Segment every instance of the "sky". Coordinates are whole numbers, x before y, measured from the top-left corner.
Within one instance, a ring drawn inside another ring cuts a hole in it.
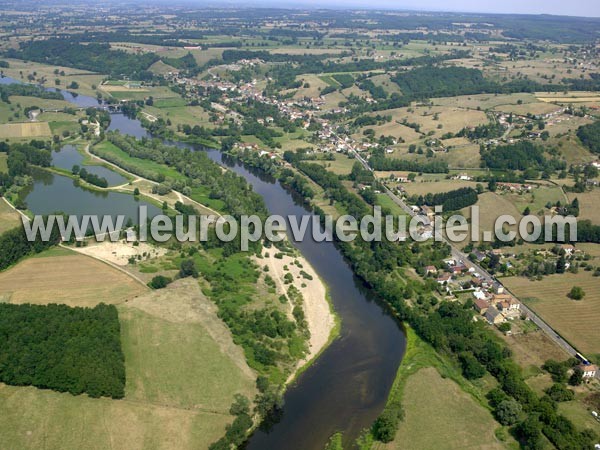
[[[260,0],[256,3],[267,3],[271,5],[275,3],[281,6],[288,4],[298,6],[302,5],[316,7],[361,7],[393,9],[405,9],[426,11],[471,12],[532,14],[544,14],[600,17],[600,1],[596,0],[283,0],[277,3],[272,0],[262,1]]]

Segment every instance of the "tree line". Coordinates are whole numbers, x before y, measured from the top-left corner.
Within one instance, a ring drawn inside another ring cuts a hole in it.
[[[425,173],[448,173],[449,171],[448,164],[444,161],[435,161],[425,162],[410,160],[391,158],[386,158],[382,153],[373,152],[369,162],[370,167],[379,171],[405,171]]]
[[[5,53],[8,57],[41,62],[46,64],[78,68],[106,74],[119,78],[125,76],[141,80],[150,79],[154,76],[148,71],[148,67],[160,59],[155,53],[134,54],[119,50],[112,50],[109,43],[92,42],[84,45],[75,37],[70,38],[52,38],[44,40],[36,40],[21,42],[19,49],[10,49]]]
[[[61,92],[53,91],[48,91],[37,85],[24,83],[12,83],[8,84],[0,85],[0,99],[5,103],[11,104],[9,96],[20,96],[35,97],[44,99],[61,100],[65,100]]]
[[[225,211],[237,218],[243,214],[257,214],[263,217],[267,217],[267,211],[261,196],[253,192],[250,187],[244,179],[231,171],[223,171],[219,165],[211,160],[205,152],[163,144],[160,140],[144,138],[140,140],[113,131],[106,134],[108,141],[112,143],[130,156],[142,160],[150,160],[174,169],[182,176],[177,178],[167,177],[158,172],[145,170],[142,166],[134,163],[126,164],[118,158],[109,153],[103,154],[104,158],[137,174],[168,185],[181,192],[191,194],[193,189],[201,187],[208,190],[210,199],[220,200],[225,204]]]
[[[466,187],[450,191],[435,194],[429,193],[424,196],[420,195],[417,200],[416,204],[419,206],[426,205],[432,206],[441,205],[444,211],[455,211],[472,205],[476,203],[478,199],[478,194],[476,190],[470,187]]]

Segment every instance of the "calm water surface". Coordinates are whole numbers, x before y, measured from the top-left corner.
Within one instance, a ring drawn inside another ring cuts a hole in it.
[[[259,429],[249,440],[246,448],[254,450],[322,450],[330,436],[338,431],[343,433],[346,448],[350,447],[363,429],[369,427],[382,410],[405,349],[405,336],[400,326],[372,296],[369,290],[357,279],[333,243],[316,243],[311,240],[293,243],[303,254],[327,285],[336,312],[342,320],[341,334],[308,370],[304,372],[285,394],[285,406],[280,421],[268,429]],[[26,199],[32,211],[46,213],[59,209],[77,213],[116,213],[118,208],[127,214],[136,203],[132,197],[114,193],[97,194],[74,187],[71,179],[45,173],[44,177],[37,178],[32,192]],[[303,216],[310,213],[300,202],[277,182],[252,171],[225,157],[218,151],[196,147],[207,152],[211,159],[230,168],[245,178],[264,199],[271,214]],[[138,137],[149,136],[138,121],[129,119],[122,114],[112,114],[111,129]]]

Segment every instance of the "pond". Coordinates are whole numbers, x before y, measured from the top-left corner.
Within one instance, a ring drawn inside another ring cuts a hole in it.
[[[116,186],[121,185],[127,182],[127,178],[112,170],[103,166],[95,165],[83,165],[84,156],[78,151],[76,146],[72,145],[65,145],[58,151],[52,151],[52,164],[56,167],[68,170],[70,171],[75,164],[86,169],[88,173],[92,173],[107,180],[109,186]]]

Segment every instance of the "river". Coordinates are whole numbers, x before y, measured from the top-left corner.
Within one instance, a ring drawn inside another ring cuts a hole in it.
[[[370,426],[383,409],[405,349],[405,336],[400,326],[356,277],[334,244],[326,242],[318,243],[308,239],[301,242],[293,242],[327,285],[334,308],[342,322],[340,336],[322,354],[286,391],[284,408],[278,422],[267,429],[259,428],[246,443],[249,450],[322,450],[330,436],[337,432],[343,432],[345,448],[349,448],[362,431]],[[123,194],[91,192],[75,186],[69,178],[46,173],[36,179],[32,192],[25,198],[34,213],[47,213],[57,209],[77,213],[116,214],[122,211],[128,216],[134,198]],[[271,214],[300,217],[312,213],[294,196],[278,182],[247,168],[217,151],[199,146],[192,146],[195,150],[206,151],[212,160],[231,169],[246,179],[263,198]],[[120,113],[112,115],[109,130],[115,130],[141,138],[150,136],[139,122]],[[92,106],[99,103],[91,97],[67,95],[63,92],[65,99],[79,106]],[[79,164],[73,158],[73,149],[65,149],[66,154],[55,156],[57,165]]]
[[[334,244],[326,242],[318,243],[309,238],[299,242],[293,242],[327,285],[334,308],[342,322],[340,336],[327,348],[313,365],[300,376],[286,392],[283,413],[279,421],[268,430],[258,429],[246,444],[248,450],[322,450],[330,436],[337,432],[343,432],[345,448],[349,448],[362,431],[370,426],[383,409],[405,349],[405,336],[399,324],[373,296],[353,272]],[[276,181],[247,168],[216,150],[198,146],[190,147],[207,152],[212,160],[227,167],[246,179],[263,198],[270,213],[285,216],[313,214],[298,199]],[[140,137],[149,135],[138,121],[129,119],[121,114],[113,114],[110,129]],[[310,225],[306,235],[311,235]]]

